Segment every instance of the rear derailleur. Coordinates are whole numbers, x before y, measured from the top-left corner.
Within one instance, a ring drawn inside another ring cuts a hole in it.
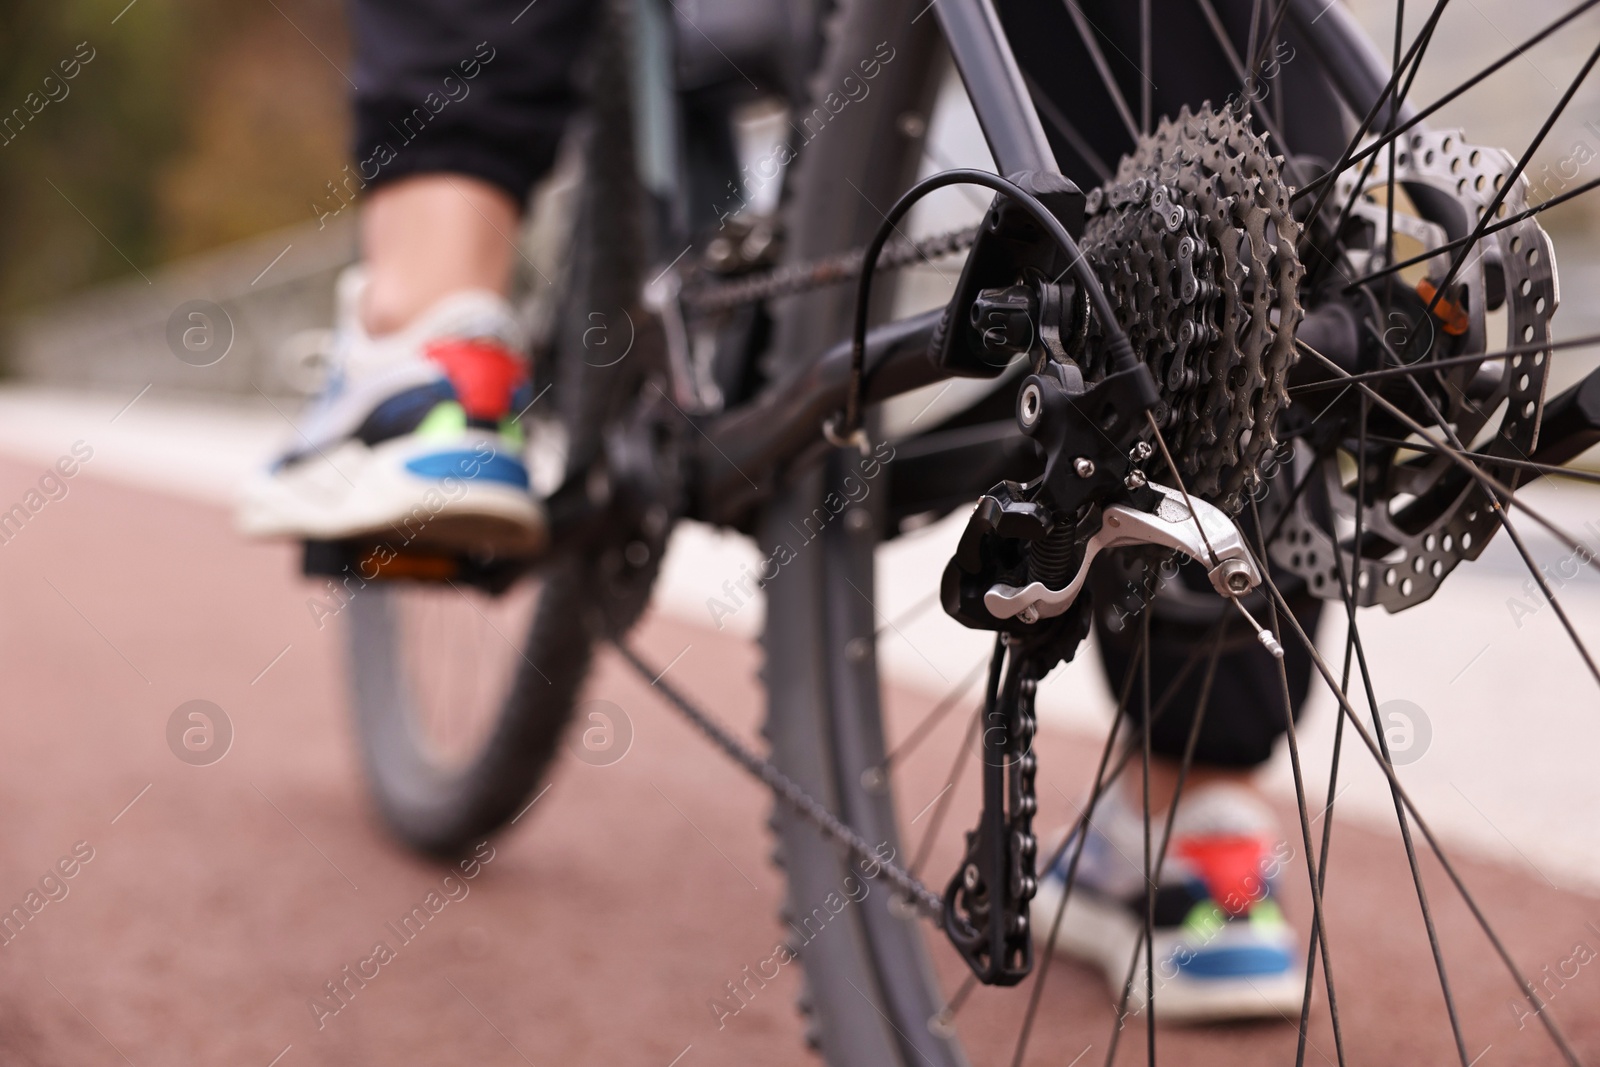
[[[1159,394],[1147,368],[1142,364],[1086,385],[1079,365],[1053,344],[1034,351],[1034,371],[1021,381],[1016,416],[1020,430],[1039,443],[1047,459],[1044,474],[1030,483],[1000,482],[979,500],[941,582],[941,598],[946,611],[967,627],[997,632],[1006,658],[1002,677],[999,647],[990,680],[982,737],[984,767],[983,806],[978,827],[968,833],[966,854],[944,895],[944,924],[953,943],[981,982],[1012,986],[1027,976],[1033,963],[1029,903],[1036,890],[1038,842],[1031,829],[1035,811],[1034,696],[1038,682],[1059,662],[1070,660],[1091,626],[1085,583],[1094,558],[1105,549],[1149,544],[1204,562],[1218,594],[1235,599],[1260,585],[1261,575],[1238,528],[1224,512],[1156,482],[1145,470],[1156,450],[1144,438]],[[1045,291],[1020,304],[1049,307],[1053,296]],[[979,301],[999,295],[986,289]]]

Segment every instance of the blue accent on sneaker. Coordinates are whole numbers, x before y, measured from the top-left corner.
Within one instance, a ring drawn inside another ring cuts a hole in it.
[[[455,390],[446,379],[436,382],[407,389],[379,403],[356,430],[354,436],[370,446],[412,432],[439,403],[456,399]]]
[[[1295,963],[1290,953],[1279,947],[1258,946],[1228,946],[1199,949],[1185,958],[1181,956],[1174,958],[1179,970],[1186,975],[1199,978],[1276,977],[1289,972]]]
[[[496,452],[486,457],[477,452],[462,450],[436,453],[415,458],[406,463],[406,470],[423,477],[436,478],[455,477],[503,483],[524,489],[529,488],[530,482],[527,468],[521,461]]]

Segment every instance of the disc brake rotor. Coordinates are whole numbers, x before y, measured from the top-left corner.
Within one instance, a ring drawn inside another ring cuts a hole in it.
[[[1341,596],[1332,537],[1337,533],[1348,576],[1351,558],[1357,561],[1354,592],[1357,602],[1397,611],[1427,600],[1459,562],[1477,558],[1500,525],[1488,498],[1460,466],[1411,434],[1409,428],[1373,403],[1368,413],[1368,441],[1363,454],[1358,430],[1359,392],[1351,388],[1336,417],[1330,407],[1316,436],[1330,444],[1318,474],[1327,504],[1301,493],[1270,549],[1274,562],[1303,577],[1314,594],[1330,599]],[[1332,203],[1343,204],[1356,194],[1350,223],[1337,237],[1339,253],[1326,287],[1306,300],[1315,307],[1319,298],[1357,300],[1363,337],[1363,369],[1466,355],[1548,340],[1559,289],[1550,239],[1531,217],[1493,233],[1478,244],[1431,315],[1426,309],[1446,275],[1455,253],[1440,254],[1402,273],[1370,282],[1351,293],[1349,281],[1383,266],[1388,225],[1388,153],[1381,150],[1369,176],[1358,166],[1340,176]],[[1402,142],[1395,158],[1394,253],[1396,262],[1462,237],[1477,225],[1515,165],[1508,152],[1465,142],[1458,130],[1415,134]],[[1528,352],[1506,360],[1466,363],[1414,376],[1464,446],[1511,458],[1526,457],[1536,444],[1548,365],[1546,352]],[[1439,419],[1403,377],[1375,381],[1378,392],[1427,428],[1436,443],[1449,441]],[[1527,180],[1520,176],[1494,214],[1503,218],[1526,209]],[[1362,544],[1353,545],[1359,476],[1362,480]],[[1369,440],[1373,436],[1424,444],[1424,452]],[[1516,485],[1516,471],[1490,466],[1502,482]]]

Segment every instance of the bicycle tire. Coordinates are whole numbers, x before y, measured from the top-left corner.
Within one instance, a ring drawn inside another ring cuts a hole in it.
[[[511,677],[489,679],[503,694],[477,749],[464,760],[445,763],[424,738],[407,660],[425,656],[450,657],[453,650],[442,648],[407,652],[398,629],[406,588],[378,584],[352,599],[348,651],[354,720],[370,793],[382,821],[401,842],[426,856],[451,859],[517,818],[556,755],[600,639],[628,628],[644,608],[667,530],[644,539],[653,547],[646,565],[625,562],[622,547],[635,534],[621,529],[616,537],[586,543],[541,562],[533,579],[543,583],[524,635],[495,632],[516,650]],[[557,414],[567,433],[567,471],[584,474],[600,459],[606,427],[623,414],[644,378],[653,339],[646,331],[634,339],[635,357],[598,366],[584,358],[592,308],[622,309],[634,323],[647,321],[637,306],[644,251],[644,198],[634,174],[629,80],[614,72],[628,70],[624,5],[610,4],[596,43],[593,83],[583,137],[586,175],[572,240],[573,256],[550,375]]]
[[[891,801],[860,790],[845,768],[883,757],[876,667],[870,654],[860,662],[847,661],[847,643],[873,637],[872,605],[850,587],[871,590],[880,493],[828,523],[767,585],[766,684],[769,706],[765,732],[778,765],[866,838],[900,852]],[[912,179],[921,144],[901,127],[902,113],[927,114],[935,84],[936,36],[933,17],[911,21],[924,2],[843,0],[829,19],[823,58],[810,86],[816,100],[859,70],[859,63],[883,41],[895,52],[868,97],[845,108],[802,149],[786,196],[787,255],[806,260],[862,244],[882,219],[874,205],[887,205]],[[967,1061],[957,1043],[930,1032],[927,1023],[942,1006],[917,922],[893,915],[888,894],[879,888],[839,914],[812,941],[792,945],[805,970],[800,1006],[807,1019],[806,1039],[832,1067],[915,1063],[954,1067]],[[801,924],[812,909],[863,873],[807,824],[780,806],[771,821],[780,843],[774,855],[787,877],[784,925]],[[790,299],[774,308],[777,353],[817,352],[846,331],[852,294],[830,290]],[[761,518],[759,538],[763,550],[790,541],[852,460],[843,453],[782,489]]]
[[[868,789],[862,775],[883,764],[885,748],[875,651],[874,561],[887,495],[874,493],[827,525],[766,584],[768,620],[764,637],[769,708],[766,732],[776,762],[857,832],[901,855],[898,823],[891,791]],[[927,4],[844,0],[834,14],[813,91],[819,95],[851,73],[861,54],[883,39],[906,51],[891,64],[899,84],[878,84],[853,116],[848,108],[799,155],[785,207],[786,254],[804,260],[863,243],[882,220],[881,213],[911,182],[920,144],[907,133],[902,114],[928,115],[934,91],[938,41],[904,37],[934,20],[911,21]],[[807,1019],[807,1040],[832,1067],[862,1064],[955,1065],[969,1062],[958,1038],[944,1020],[945,1000],[933,972],[921,919],[893,903],[883,888],[833,919],[825,935],[794,946],[806,976],[800,1006]],[[775,855],[789,882],[783,920],[788,929],[857,871],[811,828],[780,806],[771,821],[780,843]],[[775,308],[775,352],[815,352],[847,331],[853,293],[827,292],[789,300]],[[763,552],[791,540],[856,462],[847,450],[784,488],[764,513],[760,535]]]

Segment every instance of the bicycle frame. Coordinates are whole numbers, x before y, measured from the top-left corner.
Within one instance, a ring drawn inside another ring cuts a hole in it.
[[[831,449],[822,432],[823,422],[843,405],[850,378],[850,342],[844,339],[816,355],[794,353],[782,363],[798,370],[726,410],[688,410],[698,432],[685,438],[693,487],[686,517],[718,524],[739,524],[747,519],[785,472],[818,459]],[[1000,174],[1060,173],[993,0],[935,0],[930,6]],[[637,0],[635,75],[636,149],[641,183],[660,204],[666,248],[685,248],[693,243],[680,157],[684,119],[675,106],[672,12],[663,0]],[[1319,0],[1288,0],[1286,20],[1330,74],[1339,97],[1352,112],[1363,113],[1379,100],[1389,77],[1387,66],[1343,6]],[[930,359],[930,345],[945,308],[876,326],[867,334],[862,400],[873,404],[952,377]],[[1031,445],[1008,421],[987,435],[960,434],[939,455],[940,500],[929,509],[976,498],[1013,470],[1018,453],[1031,454]],[[1545,423],[1551,431],[1541,438],[1534,460],[1559,465],[1600,440],[1600,371],[1546,403]],[[596,513],[579,478],[550,501],[557,542],[579,541],[604,518]],[[692,371],[681,358],[666,361],[678,397],[695,396]],[[1399,121],[1408,121],[1416,112],[1408,103],[1399,110]]]
[[[747,402],[703,420],[695,454],[699,508],[691,517],[714,522],[734,521],[760,499],[750,482],[772,485],[771,473],[827,449],[820,431],[824,419],[842,405],[848,383],[850,344],[845,340],[807,361],[798,376],[774,383]],[[992,0],[936,0],[930,6],[1001,175],[1029,172],[1060,174],[1042,124]],[[1352,108],[1367,108],[1381,93],[1388,77],[1385,65],[1342,6],[1325,7],[1316,0],[1290,0],[1287,17],[1342,80],[1337,88]],[[864,400],[878,402],[949,377],[928,358],[929,343],[943,313],[941,309],[877,327],[868,334]],[[994,483],[993,464],[972,464],[971,483],[958,487],[973,499]],[[667,34],[652,33],[650,47],[671,47]],[[643,71],[671,70],[657,59],[641,65]],[[648,168],[659,182],[662,166]]]

